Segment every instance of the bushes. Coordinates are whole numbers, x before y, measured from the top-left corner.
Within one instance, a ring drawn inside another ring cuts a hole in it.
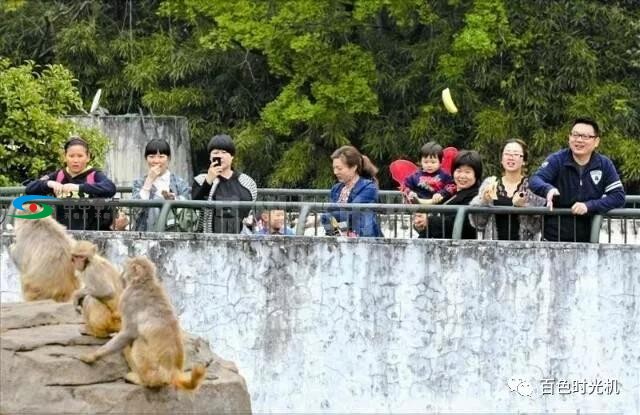
[[[64,143],[71,134],[79,134],[89,143],[93,157],[92,166],[100,165],[104,157],[108,142],[107,138],[96,131],[78,126],[63,116],[82,110],[82,102],[78,92],[74,85],[75,80],[70,72],[60,65],[48,65],[41,68],[30,61],[20,66],[11,67],[7,59],[0,59],[0,144],[0,186],[18,185],[26,179],[38,177],[43,173],[61,167],[61,156]]]

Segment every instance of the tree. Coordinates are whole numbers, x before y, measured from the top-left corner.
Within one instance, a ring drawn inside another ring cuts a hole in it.
[[[248,150],[273,146],[279,155],[269,182],[276,185],[326,184],[330,181],[327,155],[339,145],[351,142],[384,164],[399,156],[416,157],[421,144],[433,138],[443,144],[477,148],[484,154],[488,172],[497,174],[500,146],[507,137],[522,137],[531,144],[533,167],[548,153],[566,144],[569,122],[576,116],[593,116],[604,126],[603,150],[615,158],[626,180],[640,179],[639,111],[639,72],[628,57],[639,31],[640,6],[632,2],[569,1],[491,0],[456,1],[370,0],[337,1],[291,0],[275,2],[252,0],[221,0],[214,3],[203,0],[165,0],[161,8],[163,15],[184,20],[205,33],[200,43],[213,51],[239,49],[266,56],[270,72],[285,81],[277,97],[263,108],[259,118],[239,134],[244,147]],[[439,99],[441,89],[450,86],[462,112],[454,117],[444,111]]]
[[[570,120],[578,115],[595,117],[603,127],[602,151],[613,157],[627,183],[640,180],[640,90],[639,37],[640,5],[637,1],[559,0],[303,0],[172,0],[110,1],[16,0],[12,11],[0,12],[0,55],[10,56],[15,64],[29,58],[41,63],[62,63],[76,74],[82,96],[89,100],[98,86],[104,89],[104,104],[113,112],[158,112],[189,116],[195,151],[201,150],[212,133],[226,131],[238,138],[238,161],[261,185],[325,187],[332,182],[329,154],[339,146],[350,142],[366,153],[382,168],[398,157],[417,158],[420,146],[427,140],[479,150],[483,155],[487,173],[498,173],[500,145],[508,137],[521,137],[530,144],[532,170],[545,155],[566,145]],[[448,86],[460,110],[455,116],[444,111],[439,94]],[[381,186],[392,187],[386,169],[382,169]]]
[[[89,144],[92,152],[93,164],[99,166],[104,157],[108,140],[97,131],[80,127],[64,117],[72,112],[82,110],[82,104],[71,73],[60,65],[51,65],[41,68],[30,62],[13,68],[7,59],[0,59],[0,143],[0,186],[17,185],[27,178],[39,177],[43,172],[50,171],[60,167],[63,144],[71,134],[80,134]]]
[[[202,46],[199,40],[203,34],[197,28],[169,17],[158,16],[159,0],[123,1],[88,0],[81,2],[58,0],[25,0],[21,6],[0,12],[0,56],[5,55],[16,65],[30,58],[41,64],[59,63],[70,69],[79,81],[77,85],[87,107],[97,88],[103,89],[101,104],[112,114],[131,113],[172,114],[188,116],[196,165],[202,164],[209,158],[201,152],[209,138],[217,132],[230,132],[235,135],[246,127],[247,123],[258,118],[260,109],[274,98],[279,88],[279,81],[270,75],[263,57],[240,50],[212,51]]]

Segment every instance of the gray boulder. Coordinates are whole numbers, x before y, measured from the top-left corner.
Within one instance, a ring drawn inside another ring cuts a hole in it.
[[[175,390],[169,387],[154,390],[126,383],[123,378],[129,369],[121,353],[110,355],[91,365],[84,364],[77,357],[94,349],[107,341],[80,334],[82,319],[69,303],[56,303],[51,300],[27,303],[0,304],[0,413],[121,413],[150,414],[251,413],[250,398],[244,380],[233,363],[222,359],[211,351],[207,342],[199,338],[186,336],[186,358],[185,369],[190,369],[194,363],[201,363],[207,366],[207,378],[195,394]]]

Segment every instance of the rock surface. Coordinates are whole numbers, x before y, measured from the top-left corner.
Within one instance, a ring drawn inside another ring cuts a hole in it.
[[[250,399],[243,377],[239,375],[234,363],[221,359],[210,350],[208,343],[199,338],[187,336],[185,369],[189,369],[195,362],[207,365],[207,377],[196,394],[180,392],[168,387],[154,390],[126,383],[123,378],[129,369],[121,353],[108,356],[90,366],[83,363],[77,357],[103,344],[106,340],[80,334],[82,320],[69,303],[57,303],[50,301],[41,302],[0,304],[0,414],[23,413],[151,413],[156,414],[251,413]]]

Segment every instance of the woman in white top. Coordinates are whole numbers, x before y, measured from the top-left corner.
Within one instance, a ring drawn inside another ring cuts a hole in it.
[[[191,199],[191,188],[186,181],[172,173],[169,169],[169,165],[171,157],[171,150],[169,145],[165,140],[159,139],[153,139],[146,145],[144,154],[149,169],[147,174],[142,178],[134,180],[132,199],[143,200],[152,200],[156,199],[165,200],[186,200]],[[134,229],[138,231],[142,231],[153,230],[160,211],[160,208],[147,208],[140,211],[136,218]]]

